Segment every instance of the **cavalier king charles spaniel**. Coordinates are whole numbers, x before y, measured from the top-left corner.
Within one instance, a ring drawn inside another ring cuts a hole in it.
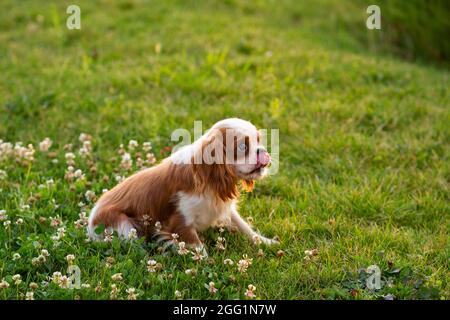
[[[102,224],[110,232],[116,231],[123,238],[129,238],[130,231],[149,240],[153,238],[170,242],[174,234],[178,234],[179,240],[194,248],[204,248],[198,233],[210,227],[220,225],[239,230],[256,242],[268,244],[277,244],[276,240],[265,238],[253,230],[239,215],[237,206],[239,197],[238,182],[241,181],[245,191],[251,191],[254,185],[254,181],[266,176],[271,159],[268,153],[261,143],[260,134],[251,122],[235,118],[221,120],[192,144],[182,147],[156,166],[141,171],[129,177],[110,190],[103,194],[94,207],[90,215],[88,229],[90,237],[97,240],[102,237],[95,232],[96,227]]]

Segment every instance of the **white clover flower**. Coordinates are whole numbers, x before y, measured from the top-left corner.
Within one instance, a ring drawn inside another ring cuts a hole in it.
[[[186,246],[185,242],[179,242],[178,245],[178,251],[177,251],[179,255],[185,255],[189,253],[189,251],[186,247]]]
[[[25,299],[26,300],[34,300],[34,292],[30,291],[32,292],[26,292]]]
[[[179,235],[176,233],[172,233],[171,236],[173,243],[176,243],[174,244],[178,243],[178,241]]]
[[[6,210],[0,210],[0,221],[3,221],[7,219]]]
[[[255,290],[256,292],[256,287],[254,285],[250,284],[249,286],[248,284],[248,289],[246,290],[245,295],[246,297],[252,299],[256,297]]]
[[[50,255],[48,251],[49,250],[43,249],[41,251],[41,255],[43,255],[45,257],[49,257]]]
[[[49,150],[52,145],[52,140],[48,137],[43,140],[43,141],[39,143],[39,147],[40,151],[45,152],[47,152]]]
[[[0,289],[5,289],[9,288],[10,284],[4,279],[3,278],[1,282],[0,280]]]
[[[75,259],[75,255],[71,254],[70,254],[66,256],[66,259],[69,264],[72,264]]]
[[[81,287],[85,289],[87,289],[91,287],[92,286],[88,283],[85,283],[81,284]]]
[[[65,275],[64,275],[60,277],[59,287],[65,289],[69,288],[69,284],[71,283],[69,278]]]
[[[52,282],[59,285],[59,284],[61,280],[62,275],[61,272],[57,271],[53,273],[51,279]]]
[[[61,225],[62,225],[62,221],[58,216],[56,217],[50,217],[51,223],[50,221],[50,226],[55,228]]]
[[[48,188],[52,188],[53,187],[55,183],[53,179],[48,179],[46,182],[46,184]]]
[[[3,180],[7,178],[7,176],[8,176],[6,171],[2,170],[0,170],[0,180]]]
[[[12,276],[12,280],[13,280],[15,285],[19,285],[22,281],[21,276],[20,274],[16,274]]]
[[[128,170],[132,168],[133,161],[130,154],[125,152],[122,156],[121,163],[122,164],[120,164],[123,169]]]
[[[193,277],[195,276],[197,272],[196,273],[196,269],[187,269],[186,271],[185,269],[185,274],[189,276],[193,276]]]
[[[9,229],[9,227],[11,223],[11,221],[9,220],[7,220],[3,222],[4,227],[5,229]]]
[[[112,242],[113,238],[113,230],[107,229],[106,229],[104,231],[104,241],[109,243]]]
[[[117,273],[113,275],[112,274],[111,279],[114,281],[121,281],[123,280],[122,273]]]
[[[162,231],[161,230],[162,226],[160,222],[158,221],[156,221],[155,226],[156,232]]]
[[[310,250],[305,250],[304,252],[306,256],[314,256],[318,255],[318,251],[317,249],[314,249]]]
[[[252,264],[252,260],[254,259],[248,258],[246,254],[244,254],[243,257],[243,259],[239,260],[238,265],[237,267],[239,272],[243,273],[247,272],[248,267]]]
[[[138,295],[138,293],[136,293],[136,289],[132,287],[127,289],[126,290],[127,295],[128,293],[127,299],[130,300],[136,300]]]
[[[174,294],[177,299],[181,298],[182,297],[182,293],[178,290],[176,290]]]
[[[138,147],[139,143],[135,140],[130,140],[128,144],[128,148],[131,150],[133,150]]]
[[[194,252],[192,252],[193,256],[192,259],[195,261],[200,261],[204,259],[202,258],[206,257],[203,255],[203,248],[201,247],[195,247]]]
[[[151,259],[147,261],[147,268],[148,272],[153,273],[157,271],[162,269],[162,265],[161,263],[157,263],[155,260]]]
[[[85,194],[85,199],[86,197],[87,201],[92,202],[94,201],[96,196],[94,192],[90,190],[88,190]]]
[[[150,152],[152,149],[152,143],[150,142],[144,142],[142,145],[142,149],[146,152]]]
[[[216,243],[216,248],[220,250],[225,250],[225,238],[221,237],[218,237]]]
[[[37,283],[33,282],[32,281],[29,285],[29,287],[31,290],[35,290],[38,289],[39,285]]]
[[[20,259],[21,257],[22,256],[18,253],[14,253],[12,258],[14,262],[15,261],[16,261]]]
[[[214,282],[210,282],[208,283],[210,284],[206,285],[210,293],[213,294],[217,293],[218,289],[216,287],[215,289],[215,284]]]
[[[128,239],[133,240],[137,239],[137,230],[135,228],[131,228],[128,234]]]
[[[234,264],[233,260],[232,260],[228,258],[226,259],[222,262],[226,265],[230,265],[230,266]]]
[[[21,218],[18,218],[15,223],[18,225],[22,225],[24,222],[25,221]]]
[[[73,161],[76,157],[76,155],[74,154],[75,153],[69,152],[65,154],[65,159],[68,161]]]
[[[110,297],[111,300],[116,300],[118,297],[118,293],[119,295],[120,290],[117,286],[116,284],[111,284],[111,288]]]
[[[79,137],[79,141],[83,143],[87,141],[90,141],[92,138],[92,136],[88,134],[84,133],[81,133]]]

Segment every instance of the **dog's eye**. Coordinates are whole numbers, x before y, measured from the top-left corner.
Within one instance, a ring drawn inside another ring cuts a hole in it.
[[[243,142],[239,144],[238,147],[239,151],[245,152],[247,149],[247,145]]]

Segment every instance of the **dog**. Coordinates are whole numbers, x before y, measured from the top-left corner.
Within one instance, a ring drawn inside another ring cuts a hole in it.
[[[239,197],[238,184],[240,180],[246,191],[252,191],[255,181],[267,175],[271,159],[269,154],[262,145],[260,134],[252,123],[238,118],[232,118],[218,121],[208,131],[192,144],[182,147],[156,166],[140,171],[129,177],[102,195],[90,213],[88,231],[90,238],[98,240],[101,236],[94,231],[102,223],[109,232],[116,231],[121,238],[129,238],[131,232],[149,240],[156,238],[160,241],[173,241],[173,236],[191,247],[204,249],[198,233],[210,227],[222,225],[241,231],[256,243],[261,242],[268,245],[277,244],[276,240],[267,238],[254,231],[239,215],[237,206]]]

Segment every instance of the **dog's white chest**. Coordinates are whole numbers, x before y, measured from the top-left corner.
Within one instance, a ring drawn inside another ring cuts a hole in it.
[[[220,221],[228,220],[231,212],[232,206],[234,205],[233,201],[220,201],[207,194],[199,196],[195,195],[189,195],[181,192],[178,194],[179,198],[178,206],[180,213],[185,217],[186,224],[191,225],[198,231],[202,231],[216,224]]]

